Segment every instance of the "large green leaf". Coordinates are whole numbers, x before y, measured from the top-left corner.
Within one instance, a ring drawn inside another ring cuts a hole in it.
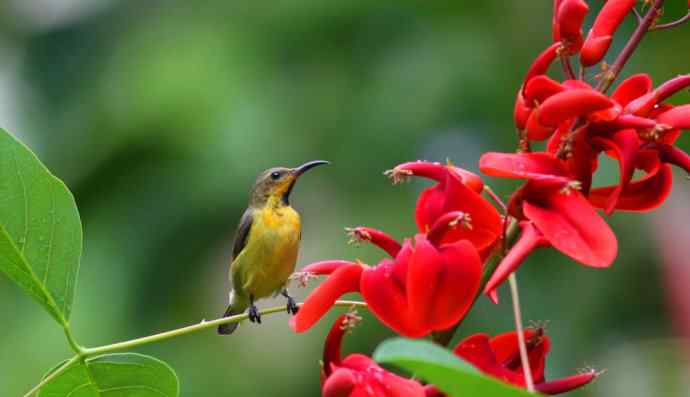
[[[71,311],[82,247],[82,231],[80,219],[73,196],[63,182],[51,174],[48,170],[28,148],[7,132],[0,128],[0,270],[46,308],[59,323],[66,324]]]
[[[511,386],[482,374],[474,367],[458,358],[449,351],[427,341],[417,341],[395,338],[384,342],[375,350],[373,358],[380,363],[390,364],[408,371],[427,382],[435,385],[449,396],[458,397],[469,396],[498,397],[527,397],[532,395],[524,390]]]
[[[39,392],[37,397],[179,397],[179,386],[178,379],[173,369],[165,363],[152,357],[134,353],[119,353],[99,356],[75,363],[64,372],[46,384]],[[58,365],[49,372],[49,374],[59,367]]]

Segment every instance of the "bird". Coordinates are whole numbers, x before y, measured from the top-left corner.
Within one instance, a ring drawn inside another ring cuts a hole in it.
[[[294,315],[298,312],[298,306],[288,292],[287,283],[295,268],[301,237],[301,222],[299,213],[291,207],[289,199],[294,186],[299,177],[312,168],[329,163],[323,160],[313,160],[294,168],[278,167],[268,169],[260,173],[251,190],[248,206],[241,218],[235,234],[229,276],[232,288],[227,309],[222,317],[242,314],[248,308],[249,321],[261,324],[261,317],[255,304],[257,300],[279,293],[287,299],[287,312]],[[218,334],[229,335],[237,329],[239,323],[231,323],[218,326]]]

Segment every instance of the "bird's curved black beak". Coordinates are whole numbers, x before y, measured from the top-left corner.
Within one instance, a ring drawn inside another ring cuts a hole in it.
[[[320,165],[331,164],[327,161],[321,160],[313,160],[315,161],[310,161],[303,164],[297,167],[292,169],[292,174],[296,177],[298,177],[310,169]]]

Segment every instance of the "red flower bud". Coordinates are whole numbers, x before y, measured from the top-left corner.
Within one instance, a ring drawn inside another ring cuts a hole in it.
[[[539,54],[530,67],[524,79],[523,85],[523,89],[530,80],[534,77],[538,75],[542,75],[546,73],[551,63],[555,60],[558,55],[558,51],[560,47],[560,43],[554,43],[549,47]]]
[[[553,395],[568,392],[583,386],[593,381],[599,374],[593,370],[588,370],[588,371],[575,375],[534,385],[538,392],[549,395]]]
[[[563,49],[567,55],[571,55],[577,53],[583,45],[582,27],[584,20],[589,8],[583,0],[565,0],[558,6],[557,15],[557,31],[559,35],[559,39],[563,45]]]
[[[569,119],[581,116],[597,111],[612,107],[614,104],[608,97],[594,90],[586,89],[575,89],[564,91],[550,97],[540,106],[539,124],[550,127],[556,127],[562,122]]]
[[[539,181],[549,181],[557,185],[565,185],[570,180],[567,169],[561,160],[550,154],[542,152],[526,153],[509,153],[489,152],[482,155],[479,162],[480,170],[487,175],[498,177],[527,179]]]
[[[666,144],[652,144],[647,147],[658,151],[659,155],[659,159],[663,162],[675,165],[685,170],[690,175],[690,155],[682,150],[676,147]]]
[[[379,247],[391,256],[394,257],[398,254],[401,248],[400,244],[394,239],[383,231],[367,227],[361,227],[349,228],[345,229],[352,238],[350,242],[367,241]]]
[[[613,35],[626,16],[632,9],[635,6],[636,0],[608,0],[604,5],[594,22],[592,27],[582,47],[580,56],[581,64],[586,67],[596,64],[604,57],[610,46]]]
[[[555,132],[556,128],[552,127],[548,127],[543,125],[539,122],[539,118],[540,108],[537,108],[532,111],[527,121],[526,129],[527,133],[527,138],[532,141],[539,141],[547,139]]]

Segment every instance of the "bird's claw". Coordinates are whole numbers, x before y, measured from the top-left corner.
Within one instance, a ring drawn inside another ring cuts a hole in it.
[[[288,296],[287,299],[287,311],[288,313],[293,315],[297,314],[299,310],[299,306],[298,306],[293,298]]]
[[[248,316],[248,320],[249,318],[250,322],[261,324],[261,317],[256,306],[252,305],[251,305],[249,309]]]

